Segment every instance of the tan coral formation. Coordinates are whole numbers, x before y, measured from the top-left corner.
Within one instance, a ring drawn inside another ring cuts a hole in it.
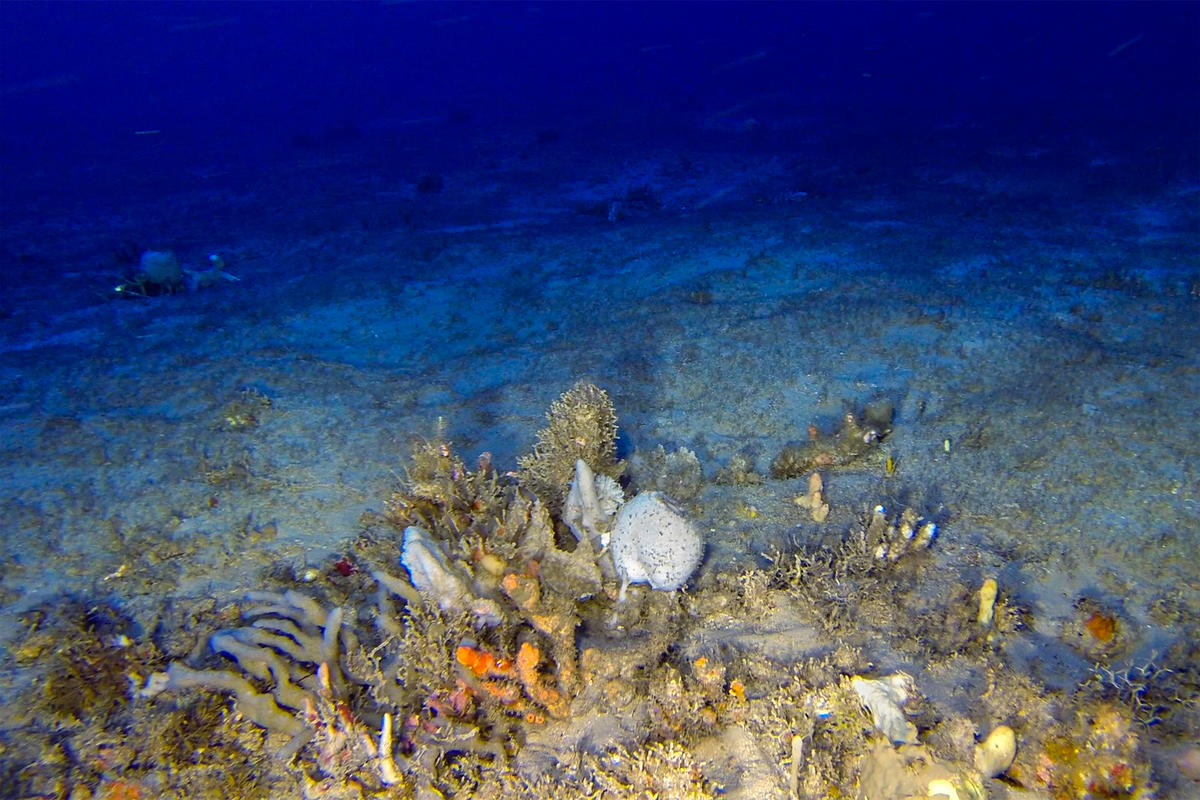
[[[797,495],[793,500],[798,507],[808,509],[814,522],[821,523],[827,519],[830,511],[830,505],[825,496],[823,478],[819,472],[814,471],[809,476],[806,493]]]
[[[614,406],[607,393],[594,384],[581,381],[560,396],[547,413],[547,426],[539,431],[532,452],[519,459],[521,481],[533,491],[556,513],[561,506],[578,459],[582,459],[593,471],[619,478],[625,466],[616,459],[617,419]]]

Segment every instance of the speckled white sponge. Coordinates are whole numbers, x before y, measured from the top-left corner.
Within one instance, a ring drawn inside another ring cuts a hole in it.
[[[646,582],[654,589],[671,591],[682,587],[698,567],[704,552],[704,542],[699,532],[677,507],[659,492],[643,492],[621,507],[612,529],[609,547],[618,574],[622,580],[621,600],[628,584]]]

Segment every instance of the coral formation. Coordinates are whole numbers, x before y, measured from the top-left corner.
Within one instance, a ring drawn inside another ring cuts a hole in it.
[[[823,436],[814,425],[808,428],[808,441],[803,444],[787,445],[770,464],[770,476],[775,479],[791,479],[800,477],[815,469],[846,466],[860,459],[873,449],[892,431],[893,406],[888,401],[869,404],[860,415],[849,411],[843,417],[840,427],[832,437]]]
[[[794,499],[795,504],[802,508],[808,509],[814,522],[821,523],[827,519],[830,511],[830,505],[824,492],[824,482],[819,472],[812,472],[809,477],[806,493],[797,495]]]
[[[131,688],[164,663],[163,653],[149,638],[138,635],[137,625],[108,602],[100,601],[88,606],[70,599],[57,606],[34,609],[25,620],[29,632],[14,654],[24,664],[44,663],[49,669],[29,720],[16,713],[10,721],[22,720],[0,751],[0,797],[157,797],[180,800],[201,795],[260,799],[270,796],[270,785],[260,771],[261,736],[255,726],[229,715],[225,697],[203,693],[177,703],[163,703],[152,710],[131,696]]]
[[[1073,727],[1045,739],[1037,755],[1031,782],[1048,790],[1055,800],[1084,800],[1088,798],[1149,798],[1154,796],[1149,764],[1141,750],[1139,737],[1127,711],[1113,706],[1080,707]]]
[[[1098,660],[1092,680],[1072,693],[1009,667],[1007,645],[1030,645],[1009,586],[944,574],[929,554],[939,530],[914,507],[869,506],[847,526],[828,520],[816,537],[774,554],[765,568],[706,576],[690,592],[625,590],[635,580],[670,591],[687,584],[704,553],[704,539],[682,510],[653,490],[626,501],[615,479],[615,416],[602,391],[582,384],[559,401],[537,449],[516,474],[500,472],[485,453],[469,468],[439,429],[435,438],[415,442],[411,462],[381,514],[366,514],[358,537],[309,570],[274,565],[262,573],[265,587],[229,607],[203,606],[141,629],[107,602],[38,609],[14,657],[46,668],[35,713],[0,751],[0,777],[21,796],[428,798],[441,796],[670,797],[985,797],[1004,782],[1059,798],[1152,797],[1156,786],[1142,743],[1144,730],[1175,736],[1184,759],[1195,707],[1194,646],[1175,648],[1161,664],[1117,669],[1111,657],[1131,646],[1130,625],[1105,603],[1080,601],[1065,640]],[[644,489],[692,472],[693,457],[657,450],[634,470]],[[827,503],[819,476],[808,482],[809,510]],[[605,445],[581,455],[568,428]]]
[[[775,584],[803,598],[817,611],[826,627],[837,628],[852,599],[872,608],[877,602],[880,582],[889,575],[889,567],[927,550],[936,536],[936,524],[922,518],[915,509],[907,508],[898,515],[889,515],[884,506],[878,505],[867,514],[861,515],[849,532],[836,547],[822,546],[792,554],[775,553],[772,569]]]
[[[534,492],[556,513],[561,507],[570,481],[574,474],[576,461],[581,459],[594,471],[616,479],[621,476],[625,465],[616,458],[617,419],[614,407],[606,392],[594,384],[579,382],[554,402],[547,414],[547,426],[539,431],[532,452],[519,459],[521,482]]]

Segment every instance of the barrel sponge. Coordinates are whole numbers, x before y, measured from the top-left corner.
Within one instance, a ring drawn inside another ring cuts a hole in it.
[[[554,402],[546,415],[548,424],[539,432],[532,452],[519,459],[522,482],[536,493],[553,512],[560,510],[575,471],[576,460],[582,459],[595,472],[617,479],[625,466],[616,459],[617,422],[613,404],[605,391],[594,384],[579,382]]]

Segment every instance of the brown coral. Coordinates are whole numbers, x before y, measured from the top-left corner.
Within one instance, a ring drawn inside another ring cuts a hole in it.
[[[547,426],[539,432],[532,452],[519,459],[522,482],[533,490],[551,509],[557,511],[560,507],[573,474],[576,460],[582,458],[595,472],[606,474],[615,479],[623,472],[623,464],[616,460],[617,427],[615,409],[606,392],[593,384],[580,381],[553,403],[547,414]]]

